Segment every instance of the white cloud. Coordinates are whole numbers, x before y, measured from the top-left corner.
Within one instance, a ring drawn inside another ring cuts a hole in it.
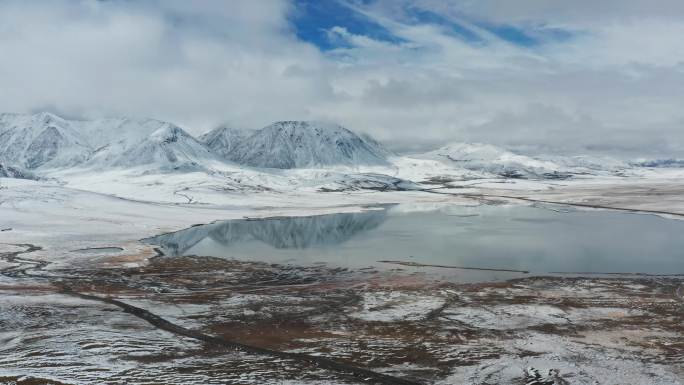
[[[225,2],[202,2],[189,9],[186,2],[159,2],[156,6],[131,2],[63,1],[40,2],[0,2],[0,82],[2,89],[0,104],[3,110],[24,111],[48,107],[73,115],[127,115],[156,117],[203,129],[222,120],[232,120],[239,124],[258,125],[280,117],[292,118],[306,114],[307,100],[315,100],[330,93],[327,82],[315,76],[325,64],[316,48],[296,40],[287,30],[290,26],[284,16],[289,6],[286,2],[232,1],[228,10]],[[294,76],[293,67],[315,75],[310,77]]]
[[[402,42],[380,41],[338,25],[327,32],[345,45],[324,53],[312,44],[298,40],[289,17],[298,8],[287,0],[186,2],[181,0],[133,1],[0,1],[0,110],[23,112],[46,108],[74,116],[127,115],[153,117],[176,122],[197,133],[223,121],[241,127],[258,127],[280,119],[333,119],[354,129],[366,131],[403,149],[453,140],[476,140],[508,145],[530,145],[576,151],[589,148],[671,153],[684,150],[684,116],[680,104],[684,97],[684,8],[680,1],[611,0],[598,3],[581,0],[572,2],[468,0],[449,2],[426,0],[405,1],[381,0],[370,4],[351,2],[347,5],[383,26]],[[478,26],[481,22],[506,24],[525,30],[543,43],[534,47],[524,47],[504,40]],[[417,8],[437,13],[472,30],[482,41],[468,43],[444,26],[419,22],[410,13]],[[569,30],[574,37],[559,40],[545,35],[545,28]]]

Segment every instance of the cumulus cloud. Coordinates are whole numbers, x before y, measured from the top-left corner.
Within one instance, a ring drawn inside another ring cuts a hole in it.
[[[301,2],[282,0],[204,1],[160,0],[143,2],[82,0],[26,1],[0,0],[0,110],[28,112],[47,108],[69,116],[95,117],[116,115],[147,116],[175,122],[198,134],[222,123],[253,129],[282,119],[316,119],[337,121],[354,129],[370,133],[400,150],[416,150],[457,140],[480,141],[541,151],[633,153],[672,156],[684,151],[684,114],[679,104],[684,97],[684,7],[680,1],[611,0],[598,3],[581,0],[570,2],[483,0],[438,1],[412,0],[339,1],[348,11],[392,35],[390,40],[357,31],[341,22],[321,32],[333,46],[332,50],[298,38],[296,14],[307,11]]]

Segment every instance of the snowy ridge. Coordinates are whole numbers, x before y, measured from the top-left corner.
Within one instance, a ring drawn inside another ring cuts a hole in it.
[[[170,123],[150,119],[136,120],[125,118],[103,119],[87,121],[67,120],[50,113],[39,113],[32,115],[10,114],[0,114],[0,160],[6,164],[28,169],[47,170],[62,170],[76,167],[86,169],[127,168],[145,165],[152,169],[166,170],[172,169],[203,168],[205,162],[214,162],[218,161],[205,146],[180,128]]]
[[[516,154],[510,151],[492,145],[479,143],[453,143],[437,149],[417,156],[419,158],[437,160],[466,170],[479,171],[500,176],[516,178],[542,177],[557,174],[568,170],[554,162],[536,159],[528,156]]]
[[[585,173],[609,171],[610,172],[618,172],[630,167],[628,164],[617,159],[605,156],[590,156],[586,155],[574,156],[542,155],[536,158],[550,161],[568,168],[572,168],[574,173]]]
[[[198,137],[200,141],[215,154],[226,159],[230,158],[231,154],[240,143],[252,133],[250,131],[224,126],[220,126]]]
[[[413,156],[414,158],[434,160],[462,169],[506,178],[545,179],[566,179],[576,175],[609,175],[621,173],[630,166],[625,163],[609,157],[583,156],[529,156],[516,153],[493,145],[478,143],[453,143],[436,150]]]
[[[32,169],[39,168],[61,168],[73,166],[87,159],[91,151],[90,145],[70,122],[50,113],[41,113],[33,115],[7,114],[0,114],[0,160],[9,165],[14,165],[24,168]]]
[[[116,146],[109,146],[94,154],[92,158],[85,164],[101,168],[114,167],[128,168],[143,165],[152,165],[161,170],[173,169],[178,170],[183,169],[187,170],[204,168],[211,161],[215,161],[215,158],[206,147],[182,129],[169,123],[161,123],[157,129],[137,143],[127,143]]]
[[[388,151],[375,141],[358,135],[339,125],[316,122],[300,121],[281,121],[256,131],[250,136],[242,141],[229,154],[228,159],[237,163],[255,167],[288,169],[295,168],[306,168],[335,165],[346,165],[350,166],[367,165],[386,165]]]
[[[114,118],[85,121],[63,119],[51,113],[40,113],[35,115],[5,114],[0,115],[0,158],[4,163],[29,169],[104,168],[129,168],[143,165],[166,170],[170,169],[207,168],[226,160],[249,166],[269,168],[301,168],[337,165],[348,166],[371,165],[387,165],[386,156],[390,153],[369,136],[360,136],[338,125],[312,122],[278,122],[259,130],[251,132],[225,127],[220,127],[204,135],[198,140],[179,127],[167,122],[150,119],[136,120],[125,118]]]

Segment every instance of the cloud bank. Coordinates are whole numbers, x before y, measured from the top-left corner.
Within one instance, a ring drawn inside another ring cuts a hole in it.
[[[538,151],[584,152],[593,151],[660,156],[681,156],[684,149],[684,39],[684,5],[681,1],[609,0],[598,3],[581,0],[570,2],[482,0],[476,1],[396,0],[312,2],[279,0],[186,2],[181,0],[133,1],[24,1],[0,0],[0,110],[11,112],[54,111],[70,117],[135,116],[174,121],[197,135],[221,123],[255,129],[277,120],[311,119],[335,121],[359,131],[368,132],[402,150],[418,149],[453,141],[480,141]]]

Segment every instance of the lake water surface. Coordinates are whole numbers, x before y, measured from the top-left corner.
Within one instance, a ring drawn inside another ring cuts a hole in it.
[[[415,206],[395,205],[375,208],[365,212],[296,217],[232,220],[199,226],[149,239],[151,243],[159,244],[167,255],[199,255],[301,265],[323,263],[333,266],[387,269],[399,268],[438,271],[465,281],[488,279],[504,279],[527,274],[498,271],[484,271],[441,268],[412,267],[379,261],[397,261],[418,264],[476,268],[528,271],[532,274],[563,273],[613,273],[684,274],[684,221],[666,219],[652,215],[596,210],[577,210],[561,206],[534,207],[526,206]]]

